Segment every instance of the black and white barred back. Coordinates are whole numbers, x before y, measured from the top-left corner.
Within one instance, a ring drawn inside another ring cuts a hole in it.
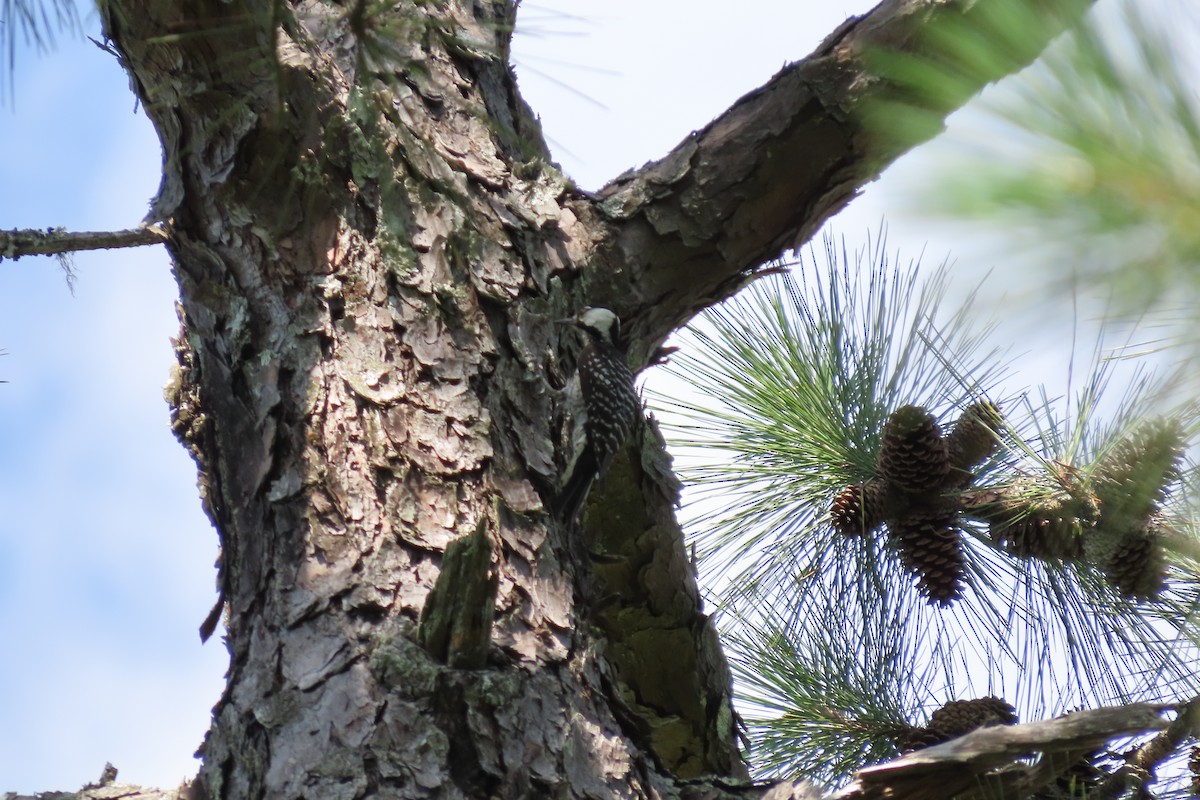
[[[576,324],[588,334],[588,342],[579,357],[578,366],[581,389],[587,414],[585,425],[588,444],[594,449],[598,475],[603,474],[629,434],[640,405],[634,387],[634,380],[619,340],[619,320],[613,312],[602,308],[588,308],[578,316]]]
[[[613,311],[602,308],[587,308],[570,321],[585,332],[589,338],[577,361],[577,374],[582,404],[584,446],[570,464],[558,502],[558,512],[564,518],[570,520],[577,515],[594,480],[605,472],[628,436],[641,407],[620,339],[619,320]]]

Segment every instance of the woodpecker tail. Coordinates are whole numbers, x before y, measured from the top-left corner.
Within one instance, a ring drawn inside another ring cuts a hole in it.
[[[563,521],[572,523],[581,510],[591,486],[598,473],[598,466],[593,448],[589,445],[583,448],[573,465],[571,472],[556,500],[554,511],[556,516]]]
[[[224,593],[221,592],[215,604],[199,628],[199,632],[202,644],[206,642],[212,635],[220,618],[221,614],[225,607],[225,600]]]

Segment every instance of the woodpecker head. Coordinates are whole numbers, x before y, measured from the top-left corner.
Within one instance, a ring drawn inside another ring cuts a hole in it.
[[[600,307],[590,307],[582,310],[575,317],[562,321],[576,325],[584,331],[595,341],[618,347],[620,340],[620,324],[619,319],[615,313],[609,309]]]

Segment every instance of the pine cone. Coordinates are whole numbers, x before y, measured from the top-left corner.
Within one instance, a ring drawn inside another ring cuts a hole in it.
[[[924,727],[914,727],[901,737],[898,744],[902,753],[918,750],[938,744],[946,740],[939,737],[937,733],[933,732]]]
[[[1177,420],[1159,420],[1146,422],[1109,451],[1095,470],[1095,491],[1100,504],[1100,518],[1098,525],[1114,531],[1124,532],[1142,527],[1158,509],[1159,505],[1166,497],[1168,485],[1179,479],[1184,440],[1182,428]]]
[[[1060,506],[1035,509],[1031,514],[1006,522],[994,522],[989,526],[992,539],[1007,551],[1020,557],[1030,557],[1050,561],[1070,561],[1080,559],[1083,554],[1081,542],[1084,526],[1078,518],[1071,516]]]
[[[883,430],[877,470],[884,480],[903,491],[918,494],[938,489],[946,485],[949,466],[946,444],[936,420],[923,407],[908,405],[896,410],[889,418]]]
[[[839,493],[833,502],[830,514],[835,531],[844,536],[853,536],[871,532],[883,522],[883,510],[885,502],[885,488],[880,480],[872,479],[865,483],[848,486]]]
[[[952,511],[916,512],[897,521],[889,521],[889,530],[893,544],[898,548],[902,564],[918,578],[918,590],[932,602],[946,607],[961,596],[965,581],[965,565],[956,517]]]
[[[1166,557],[1153,526],[1148,526],[1143,531],[1126,537],[1118,543],[1108,564],[1104,565],[1105,576],[1124,598],[1134,600],[1155,600],[1165,586],[1166,572]]]
[[[998,446],[997,431],[1003,418],[998,406],[990,402],[973,403],[960,416],[947,437],[946,442],[951,471],[960,478],[956,482],[963,486],[969,485],[972,476],[971,471],[994,453]]]
[[[1003,699],[995,697],[987,697],[978,699],[949,701],[931,715],[928,724],[923,728],[915,728],[910,731],[905,741],[901,743],[901,749],[906,752],[941,743],[983,727],[1014,724],[1017,720],[1015,709]]]

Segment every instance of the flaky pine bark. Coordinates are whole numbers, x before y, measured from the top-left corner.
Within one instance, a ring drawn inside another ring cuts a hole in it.
[[[897,155],[939,130],[943,116],[986,83],[1026,63],[1087,4],[1070,0],[892,0],[841,27],[811,57],[788,67],[660,161],[617,179],[594,197],[577,190],[559,173],[512,77],[506,57],[516,9],[513,2],[346,3],[189,0],[110,0],[102,4],[105,27],[164,143],[164,177],[152,216],[167,232],[180,292],[179,367],[168,390],[177,432],[199,462],[202,499],[221,537],[220,588],[227,607],[228,687],[216,706],[196,792],[210,798],[503,797],[760,797],[768,788],[743,784],[725,662],[702,606],[672,508],[677,492],[661,440],[648,424],[591,499],[585,531],[554,523],[546,511],[563,468],[561,386],[575,345],[552,322],[586,305],[611,306],[624,319],[632,364],[643,368],[670,330],[742,286],[762,263],[801,243]],[[890,53],[956,77],[936,93],[885,75]],[[1002,57],[973,60],[944,43],[959,30],[999,41]],[[1024,16],[1019,37],[997,25],[997,9]],[[578,537],[599,557],[581,564]]]

